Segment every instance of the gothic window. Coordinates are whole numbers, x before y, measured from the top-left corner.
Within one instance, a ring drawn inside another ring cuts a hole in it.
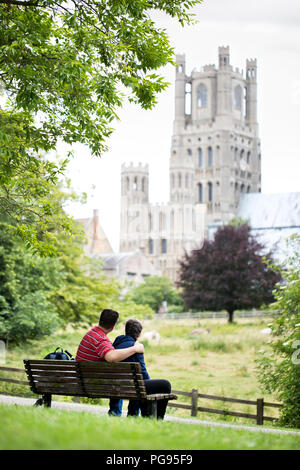
[[[150,212],[148,216],[148,221],[149,231],[151,231],[153,227],[152,219],[152,215]]]
[[[133,190],[136,192],[138,188],[138,180],[136,176],[134,179],[133,188]]]
[[[240,87],[239,85],[235,87],[234,92],[234,98],[235,108],[237,109],[241,109],[242,107],[242,92],[241,85]]]
[[[242,184],[240,190],[241,193],[244,193],[245,191],[245,186],[246,185]]]
[[[202,148],[199,148],[198,151],[198,167],[201,168],[202,168],[203,164],[203,155]]]
[[[192,92],[192,88],[191,83],[186,83],[185,88],[185,114],[190,116],[191,112]]]
[[[128,176],[126,179],[126,185],[128,191],[130,188],[130,181]]]
[[[189,156],[192,156],[192,150],[191,149],[187,149],[187,152]]]
[[[203,202],[203,188],[201,183],[199,183],[198,186],[198,202],[201,203]]]
[[[153,254],[153,240],[151,239],[149,239],[148,244],[148,250],[149,254]]]
[[[181,188],[181,175],[179,172],[178,177],[178,187]]]
[[[159,217],[159,229],[161,230],[165,230],[166,228],[166,215],[164,213],[160,212]]]
[[[209,182],[208,185],[208,201],[211,202],[212,202],[213,198],[213,186],[211,182]]]
[[[174,232],[174,210],[172,210],[171,213],[170,220],[171,232]]]
[[[145,177],[143,177],[142,180],[142,192],[145,192]]]
[[[213,164],[213,152],[212,147],[209,147],[208,150],[208,167],[211,168],[212,168]]]
[[[247,193],[250,193],[250,188],[251,190],[250,184],[247,188]]]
[[[207,89],[205,85],[204,84],[200,84],[197,91],[197,104],[199,108],[207,107]]]
[[[249,164],[250,163],[251,153],[252,152],[248,151],[247,156],[247,164]]]
[[[166,252],[167,254],[167,241],[166,239],[162,239],[161,242],[161,253],[165,254]]]
[[[188,188],[189,186],[189,176],[187,173],[185,176],[185,187]]]

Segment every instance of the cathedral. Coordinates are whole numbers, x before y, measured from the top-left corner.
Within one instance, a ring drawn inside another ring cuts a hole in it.
[[[121,207],[120,252],[131,252],[139,249],[153,265],[157,273],[168,276],[175,282],[178,271],[178,263],[185,251],[189,252],[202,245],[204,238],[208,238],[210,229],[227,222],[236,215],[241,195],[248,193],[259,193],[261,189],[261,156],[257,112],[257,59],[246,60],[245,74],[231,65],[229,47],[218,47],[218,67],[211,64],[205,65],[199,70],[194,69],[189,76],[186,72],[185,55],[176,55],[175,100],[175,112],[170,153],[169,175],[170,181],[170,193],[169,202],[162,205],[150,203],[148,195],[149,181],[149,170],[148,165],[123,164],[121,171]]]

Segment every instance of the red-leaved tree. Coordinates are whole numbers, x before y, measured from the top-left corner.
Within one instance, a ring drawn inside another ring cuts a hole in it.
[[[218,228],[213,241],[205,241],[201,249],[193,250],[190,255],[186,253],[180,264],[180,270],[178,286],[182,288],[182,293],[186,309],[212,310],[217,311],[225,309],[228,313],[228,320],[232,323],[235,310],[240,309],[258,308],[265,303],[267,304],[273,301],[273,290],[275,285],[280,279],[280,273],[273,270],[265,264],[263,257],[271,258],[271,253],[266,254],[263,246],[251,235],[249,225],[245,224],[237,226],[229,225]]]

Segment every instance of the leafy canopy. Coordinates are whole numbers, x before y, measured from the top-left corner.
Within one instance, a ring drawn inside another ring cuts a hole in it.
[[[145,282],[144,283],[134,287],[128,293],[127,297],[136,303],[141,305],[150,306],[153,311],[158,312],[161,306],[163,301],[166,300],[169,305],[182,305],[182,300],[179,295],[178,291],[174,289],[171,282],[169,278],[164,276],[150,276],[145,278]]]

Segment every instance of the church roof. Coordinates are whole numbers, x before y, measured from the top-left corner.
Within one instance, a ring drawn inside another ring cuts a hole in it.
[[[247,220],[252,229],[253,235],[265,246],[267,250],[272,250],[276,259],[281,262],[285,260],[290,251],[285,241],[292,235],[296,233],[300,234],[300,193],[293,192],[291,193],[265,194],[261,193],[251,193],[242,195],[240,201],[237,213],[237,216]]]
[[[248,221],[253,230],[258,229],[277,229],[298,227],[300,230],[300,192],[292,192],[290,193],[278,193],[274,194],[250,193],[241,195],[237,215]]]
[[[110,253],[102,253],[96,256],[99,257],[104,261],[105,265],[104,264],[104,269],[115,269],[117,265],[126,261],[138,252],[136,251],[132,251],[130,252]]]

